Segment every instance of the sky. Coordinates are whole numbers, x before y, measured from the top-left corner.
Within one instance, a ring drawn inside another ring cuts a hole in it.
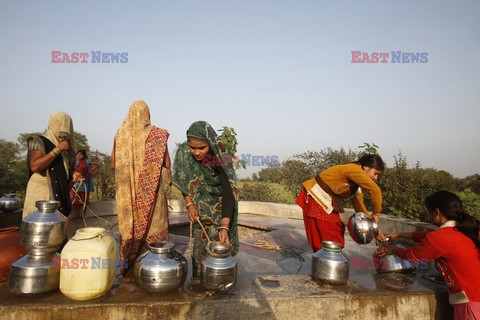
[[[87,136],[91,149],[110,154],[115,134],[133,101],[142,98],[150,107],[152,124],[170,131],[169,147],[172,158],[176,142],[184,142],[186,129],[196,120],[206,120],[216,129],[226,126],[233,127],[238,135],[238,155],[278,156],[281,161],[307,151],[318,151],[325,148],[355,150],[364,143],[375,143],[387,166],[394,166],[394,156],[401,152],[411,166],[419,162],[422,167],[448,171],[459,179],[480,172],[480,1],[464,1],[319,1],[292,0],[198,1],[18,1],[0,0],[0,7],[0,139],[16,142],[20,133],[46,130],[49,115],[55,111],[64,111],[71,115],[75,130]],[[87,63],[52,63],[52,51],[91,53]],[[91,50],[106,53],[128,53],[128,63],[92,63]],[[361,51],[371,57],[374,52],[390,53],[386,63],[352,63],[352,51]],[[392,51],[406,53],[428,53],[426,63],[392,63]],[[260,170],[262,166],[251,166],[238,172],[241,178]]]

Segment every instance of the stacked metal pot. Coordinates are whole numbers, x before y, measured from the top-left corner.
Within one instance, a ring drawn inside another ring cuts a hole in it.
[[[21,199],[17,197],[15,193],[10,193],[12,194],[6,194],[1,197],[0,198],[0,211],[7,213],[16,211],[22,207]]]
[[[11,264],[9,279],[8,283],[9,291],[16,294],[27,295],[46,293],[55,290],[59,288],[60,270],[60,256],[57,251],[63,243],[66,237],[66,231],[68,219],[57,210],[60,204],[59,201],[37,201],[36,206],[38,210],[35,211],[22,220],[20,231],[21,233],[21,242],[25,247],[27,254]]]

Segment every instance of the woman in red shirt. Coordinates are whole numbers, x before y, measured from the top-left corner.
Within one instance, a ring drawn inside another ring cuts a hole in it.
[[[439,227],[436,231],[428,232],[399,233],[385,235],[393,241],[399,237],[411,239],[419,243],[409,249],[400,248],[393,246],[380,247],[377,251],[379,256],[390,254],[395,254],[401,258],[418,260],[422,259],[435,260],[437,267],[442,273],[449,288],[449,301],[454,307],[454,319],[480,319],[480,251],[479,224],[478,220],[468,214],[464,210],[460,199],[453,193],[446,191],[439,191],[426,198],[425,203],[430,221]]]

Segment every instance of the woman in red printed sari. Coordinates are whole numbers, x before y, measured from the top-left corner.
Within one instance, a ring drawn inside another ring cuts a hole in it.
[[[125,277],[132,268],[137,257],[146,251],[149,243],[168,240],[168,215],[166,193],[171,184],[170,158],[168,153],[167,142],[169,134],[165,129],[158,128],[150,124],[150,111],[144,100],[137,100],[131,106],[126,117],[116,134],[110,165],[115,170],[116,204],[121,241],[120,246],[120,257],[123,261],[122,265],[128,264],[128,268],[121,271]]]

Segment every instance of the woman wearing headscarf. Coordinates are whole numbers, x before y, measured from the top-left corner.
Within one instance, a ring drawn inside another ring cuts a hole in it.
[[[115,170],[115,194],[119,228],[121,237],[120,246],[120,257],[129,267],[122,270],[123,275],[127,275],[137,257],[147,250],[149,243],[168,240],[168,211],[166,193],[171,184],[170,159],[167,147],[167,142],[169,134],[166,130],[153,126],[150,121],[150,111],[144,100],[137,100],[131,106],[126,117],[116,134],[112,154],[110,166]]]
[[[236,255],[239,247],[237,230],[238,208],[238,191],[234,169],[230,160],[231,156],[227,154],[225,148],[218,140],[214,129],[206,121],[197,121],[192,124],[187,131],[187,141],[180,145],[175,155],[173,181],[183,194],[188,212],[188,216],[193,225],[193,234],[194,244],[192,256],[193,277],[198,277],[200,262],[207,252],[206,247],[208,239],[197,221],[198,218],[206,230],[210,239],[215,239],[223,243],[228,243],[232,245],[232,255]]]
[[[71,201],[69,192],[70,188],[70,184],[75,167],[75,154],[72,148],[74,132],[72,120],[70,116],[64,112],[55,112],[50,116],[47,129],[44,135],[36,136],[32,136],[27,139],[28,150],[27,163],[29,175],[23,212],[23,218],[36,210],[35,203],[40,200],[55,200],[60,201],[59,211],[66,216],[70,215],[71,207]]]

